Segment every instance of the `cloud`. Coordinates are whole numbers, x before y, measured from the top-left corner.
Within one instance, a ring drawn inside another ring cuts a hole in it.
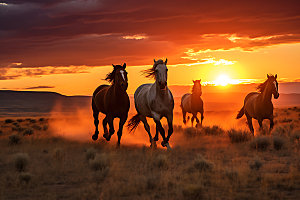
[[[245,51],[252,51],[256,48],[279,44],[294,43],[300,43],[300,29],[299,2],[290,0],[284,1],[242,1],[238,0],[224,1],[202,1],[192,0],[187,2],[178,0],[156,1],[130,0],[126,1],[116,0],[31,0],[27,1],[17,0],[3,0],[0,9],[0,67],[5,67],[14,62],[23,63],[20,67],[36,67],[81,65],[100,66],[126,61],[133,65],[143,65],[155,57],[168,57],[175,64],[182,63],[185,50],[193,48],[195,52],[200,51],[238,49]]]
[[[34,87],[30,87],[22,88],[26,90],[39,89],[47,89],[56,88],[53,86],[32,86]]]

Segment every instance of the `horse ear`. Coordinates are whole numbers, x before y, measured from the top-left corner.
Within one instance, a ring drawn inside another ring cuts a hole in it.
[[[115,65],[113,64],[112,65],[115,69]]]
[[[193,83],[197,82],[193,80]]]
[[[165,64],[166,66],[167,64],[168,59],[166,57]]]
[[[156,63],[156,60],[154,58],[154,63]]]
[[[124,70],[126,67],[126,63],[124,63],[123,66]]]
[[[267,78],[269,78],[269,75],[267,73]]]
[[[201,79],[198,81],[201,82]]]
[[[275,74],[275,79],[277,79],[277,74]]]

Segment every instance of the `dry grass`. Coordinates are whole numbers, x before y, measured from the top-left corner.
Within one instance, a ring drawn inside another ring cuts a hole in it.
[[[20,119],[10,123],[0,122],[3,132],[0,136],[0,198],[5,199],[45,199],[49,200],[60,199],[131,199],[140,199],[144,200],[155,199],[179,200],[184,199],[299,199],[300,182],[299,131],[299,126],[295,121],[293,131],[291,131],[290,123],[282,123],[278,120],[271,135],[261,136],[248,138],[243,131],[232,129],[227,132],[219,126],[205,126],[201,128],[184,128],[179,123],[176,127],[170,143],[176,143],[171,151],[159,148],[153,150],[147,146],[138,146],[122,144],[120,149],[115,149],[115,143],[107,143],[100,138],[97,142],[86,142],[72,141],[59,137],[54,137],[50,131],[51,127],[46,119],[35,118],[35,121],[31,119]],[[24,136],[22,132],[12,131],[12,125],[34,130],[33,134]],[[15,145],[10,145],[11,135],[17,135],[22,142]],[[297,115],[296,110],[290,109],[288,118],[293,118]],[[33,129],[34,125],[42,127],[49,126],[47,130]],[[288,117],[282,115],[286,111],[278,110],[280,118]],[[17,157],[21,160],[17,167]],[[18,125],[12,124],[18,121]],[[144,139],[147,145],[148,140]],[[277,127],[279,131],[275,131]]]

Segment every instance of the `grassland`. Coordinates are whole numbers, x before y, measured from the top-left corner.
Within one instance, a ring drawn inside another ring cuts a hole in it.
[[[252,138],[246,128],[241,129],[237,126],[226,128],[218,123],[212,121],[201,128],[192,128],[176,122],[174,126],[175,131],[171,141],[173,148],[170,152],[163,148],[152,149],[148,147],[148,138],[144,138],[144,144],[134,145],[134,141],[127,144],[127,133],[124,133],[123,144],[120,149],[116,148],[114,141],[107,143],[101,139],[96,142],[90,141],[90,132],[88,138],[72,140],[68,137],[56,134],[58,123],[51,123],[56,119],[50,118],[3,118],[0,122],[0,199],[22,199],[26,200],[41,199],[81,199],[95,200],[100,199],[221,199],[300,199],[300,109],[296,107],[275,110],[275,126],[273,132],[262,131]],[[143,131],[141,127],[136,131]]]

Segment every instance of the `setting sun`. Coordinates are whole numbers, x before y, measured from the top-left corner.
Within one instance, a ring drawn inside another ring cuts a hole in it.
[[[228,75],[224,74],[220,74],[222,75],[219,75],[217,79],[214,81],[214,85],[219,86],[227,86],[231,81],[231,80]]]

